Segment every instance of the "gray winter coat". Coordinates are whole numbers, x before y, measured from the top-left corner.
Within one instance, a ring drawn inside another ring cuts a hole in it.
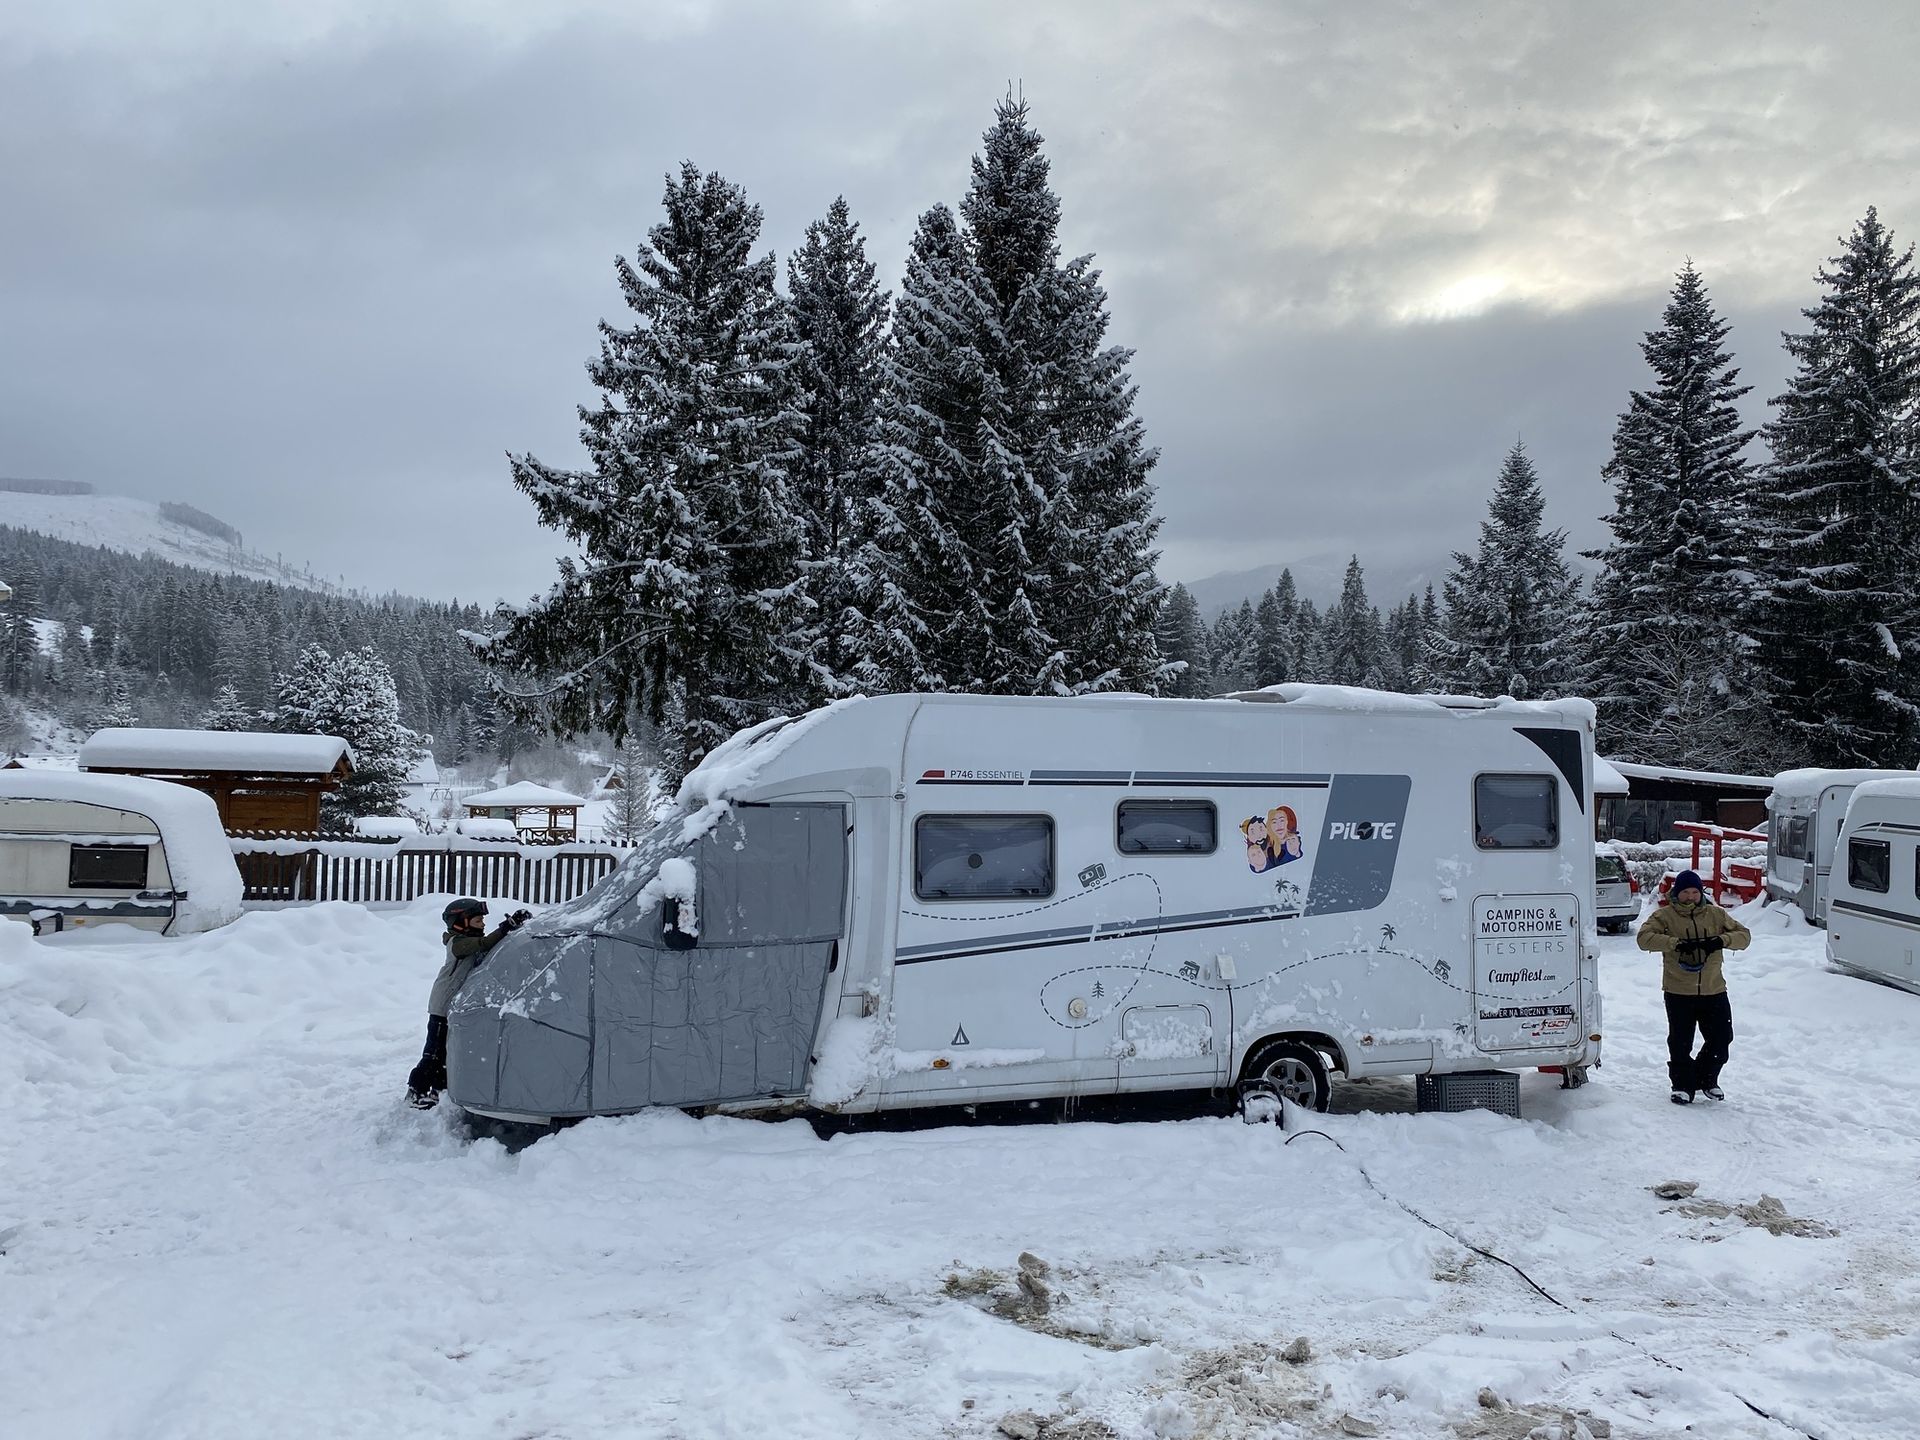
[[[509,932],[502,926],[484,935],[446,933],[444,937],[446,957],[430,992],[429,1013],[431,1017],[446,1018],[452,1001],[466,981],[480,965],[489,951]]]

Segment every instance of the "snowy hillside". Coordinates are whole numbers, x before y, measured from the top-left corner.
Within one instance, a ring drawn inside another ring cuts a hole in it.
[[[158,502],[108,494],[56,495],[0,490],[0,525],[29,530],[79,544],[100,546],[136,554],[150,553],[182,565],[336,594],[340,586],[292,563],[244,549],[213,534],[164,516]]]
[[[434,903],[381,914],[339,904],[247,916],[227,930],[179,941],[39,940],[0,925],[0,1088],[9,1112],[0,1161],[0,1351],[14,1374],[5,1432],[18,1438],[482,1435],[1157,1440],[1381,1436],[1412,1440],[1699,1436],[1723,1440],[1915,1436],[1920,1406],[1920,1116],[1910,1070],[1920,999],[1826,971],[1818,931],[1749,907],[1756,945],[1728,964],[1738,1025],[1725,1105],[1668,1105],[1657,965],[1623,938],[1603,941],[1608,1063],[1581,1091],[1523,1076],[1524,1119],[1412,1114],[1410,1081],[1341,1085],[1316,1137],[1222,1119],[857,1133],[822,1142],[807,1125],[651,1114],[585,1123],[516,1153],[400,1103],[439,954]],[[1396,1201],[1518,1265],[1560,1303],[1416,1218]],[[1692,1198],[1662,1199],[1652,1186],[1697,1181]]]

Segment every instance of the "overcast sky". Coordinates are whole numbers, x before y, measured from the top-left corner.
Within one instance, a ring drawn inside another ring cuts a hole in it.
[[[571,461],[596,321],[619,307],[612,266],[657,221],[664,173],[686,158],[742,184],[767,214],[762,246],[786,255],[836,194],[845,194],[892,289],[918,212],[962,196],[969,158],[1009,81],[1021,84],[1051,157],[1068,253],[1094,252],[1110,289],[1114,339],[1135,347],[1141,411],[1156,445],[1167,578],[1357,552],[1378,575],[1415,572],[1472,540],[1501,453],[1524,437],[1547,485],[1551,520],[1592,544],[1609,501],[1598,471],[1675,269],[1691,255],[1725,314],[1759,406],[1785,376],[1777,335],[1814,296],[1813,272],[1870,203],[1904,240],[1920,236],[1920,7],[1913,4],[1048,4],[339,4],[334,2],[0,3],[0,473],[88,480],[103,490],[190,501],[241,527],[251,547],[299,558],[362,587],[489,600],[545,589],[559,548],[509,482],[505,450]]]

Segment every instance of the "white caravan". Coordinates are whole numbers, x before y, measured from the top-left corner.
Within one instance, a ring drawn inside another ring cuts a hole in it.
[[[1324,1109],[1330,1070],[1358,1077],[1561,1066],[1575,1084],[1601,1055],[1591,807],[1592,709],[1584,703],[1487,702],[1296,686],[1212,700],[901,695],[853,701],[741,735],[688,778],[677,813],[595,892],[538,918],[499,946],[452,1007],[448,1093],[467,1110],[514,1121],[621,1112],[657,1105],[742,1111],[814,1109],[853,1112],[1183,1089],[1273,1092]]]
[[[1797,905],[1811,925],[1824,926],[1828,920],[1829,880],[1848,803],[1859,784],[1914,775],[1912,771],[1808,768],[1784,772],[1776,776],[1767,804],[1770,818],[1765,884],[1768,895]]]
[[[1830,887],[1826,945],[1828,960],[1840,968],[1920,992],[1920,970],[1916,969],[1915,951],[1920,945],[1920,776],[1859,783],[1847,808]]]
[[[36,933],[115,922],[174,935],[214,929],[239,917],[243,893],[241,877],[212,798],[183,786],[138,777],[38,770],[0,771],[0,916],[33,924]]]

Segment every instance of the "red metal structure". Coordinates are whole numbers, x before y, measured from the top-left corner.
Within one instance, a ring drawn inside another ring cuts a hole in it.
[[[1691,839],[1690,868],[1701,875],[1714,905],[1723,905],[1728,894],[1743,903],[1757,899],[1764,889],[1765,862],[1739,859],[1723,862],[1723,843],[1728,840],[1765,842],[1768,838],[1765,831],[1738,830],[1707,823],[1679,821],[1673,827]],[[1711,869],[1703,869],[1701,861],[1703,839],[1710,842]],[[1660,881],[1661,904],[1665,902],[1671,887],[1671,875]]]

